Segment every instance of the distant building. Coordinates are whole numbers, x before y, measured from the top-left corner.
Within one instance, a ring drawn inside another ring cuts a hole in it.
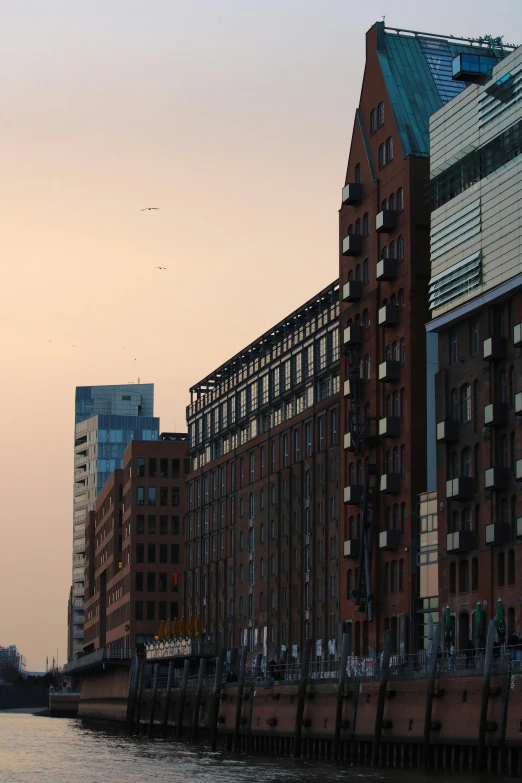
[[[84,649],[83,631],[84,613],[83,607],[85,551],[85,518],[89,511],[94,510],[96,498],[114,469],[122,468],[123,451],[132,439],[157,441],[159,432],[159,419],[153,416],[154,384],[123,384],[125,385],[77,387],[75,411],[74,472],[73,546],[72,587],[70,592],[68,612],[68,661],[76,658]]]
[[[251,654],[291,660],[301,655],[304,639],[313,638],[313,659],[325,660],[337,650],[338,635],[339,435],[339,288],[336,280],[191,388],[187,417],[192,472],[188,477],[188,505],[186,523],[187,558],[185,618],[201,622],[204,640],[231,648],[247,645]]]
[[[10,670],[14,669],[20,673],[20,674],[25,673],[25,669],[26,665],[22,654],[17,649],[16,645],[11,645],[7,647],[0,647],[0,680],[2,677],[2,670],[6,669]]]
[[[123,453],[123,467],[112,472],[97,498],[94,511],[87,513],[85,529],[85,618],[83,651],[87,653],[102,647],[127,652],[153,640],[163,620],[180,618],[183,613],[181,588],[184,568],[183,525],[185,489],[184,480],[188,467],[186,434],[163,433],[157,442],[132,440]]]
[[[432,204],[431,227],[431,275],[429,290],[432,319],[427,328],[429,338],[435,341],[437,368],[433,427],[436,437],[440,596],[441,606],[449,605],[454,623],[453,640],[458,648],[466,647],[470,638],[476,645],[475,612],[478,601],[489,617],[495,616],[498,598],[503,601],[508,631],[522,632],[519,573],[522,567],[522,501],[519,489],[522,478],[522,437],[519,430],[522,412],[522,372],[519,364],[522,348],[522,101],[522,48],[514,50],[491,39],[489,50],[478,50],[474,57],[456,56],[452,63],[454,76],[469,86],[433,116],[430,122],[431,151],[430,186]]]

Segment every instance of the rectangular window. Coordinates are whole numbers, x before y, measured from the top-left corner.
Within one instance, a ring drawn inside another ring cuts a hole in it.
[[[178,573],[176,572],[172,572],[171,575],[171,591],[174,592],[178,592]]]
[[[167,506],[168,504],[168,487],[160,487],[160,506]]]
[[[174,535],[179,535],[179,516],[176,515],[171,518],[171,534]]]
[[[167,557],[168,551],[167,544],[159,544],[159,562],[162,563],[167,563]]]
[[[156,477],[156,458],[149,458],[149,477]]]
[[[145,520],[145,516],[139,513],[136,517],[136,533],[140,535],[144,534]]]
[[[179,487],[172,487],[172,506],[179,506],[180,502],[180,491]]]
[[[148,534],[152,534],[151,535],[156,533],[156,516],[154,515],[148,515],[148,519],[147,530]]]
[[[143,620],[143,601],[138,599],[135,603],[135,619],[138,620]]]
[[[179,602],[177,601],[171,601],[170,604],[170,618],[171,620],[178,619],[179,611]]]
[[[167,615],[167,602],[165,601],[159,601],[158,604],[158,620],[161,621],[165,621],[167,618],[166,613]]]
[[[155,620],[155,602],[153,601],[147,601],[147,621],[151,621]]]
[[[155,563],[156,557],[156,549],[155,544],[148,544],[147,547],[147,562],[150,563]]]
[[[332,442],[331,440],[332,445],[337,445],[338,441],[337,418],[337,411],[332,409],[331,416]]]
[[[156,588],[156,576],[155,572],[148,572],[147,575],[147,591],[150,592],[155,592]]]
[[[150,487],[149,485],[148,490],[148,505],[156,505],[156,487]]]
[[[160,461],[160,477],[163,478],[168,478],[168,459],[166,458],[161,458]]]
[[[142,592],[144,587],[144,576],[143,572],[136,572],[135,575],[135,588],[137,592]]]
[[[140,543],[136,545],[136,562],[139,563],[143,563],[144,561],[144,544]]]
[[[144,505],[145,492],[145,488],[142,486],[138,486],[137,489],[137,505]]]
[[[158,591],[161,592],[166,592],[167,590],[167,574],[164,572],[160,572],[158,575]]]
[[[165,515],[161,515],[159,519],[159,531],[161,535],[167,535],[168,533],[168,517]]]
[[[300,455],[300,447],[299,430],[296,429],[294,432],[295,455],[295,462],[299,461]]]

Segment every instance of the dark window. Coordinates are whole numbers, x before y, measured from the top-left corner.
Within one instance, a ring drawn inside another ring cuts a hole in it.
[[[155,620],[155,602],[153,601],[147,601],[147,621],[151,621]]]
[[[384,123],[384,105],[382,101],[378,106],[377,109],[378,118],[377,116],[378,123],[378,127],[381,127]]]
[[[157,462],[156,458],[149,458],[149,477],[156,477]]]
[[[386,142],[386,163],[389,163],[393,158],[393,141],[392,137],[388,137],[387,141]],[[392,208],[390,205],[390,209]]]
[[[149,485],[148,490],[148,504],[151,505],[156,505],[156,487],[150,487]]]
[[[368,259],[365,259],[363,263],[363,282],[369,282],[369,263]]]
[[[356,221],[355,226],[355,233],[356,235],[360,235],[361,231],[361,222],[359,217]]]
[[[404,560],[400,558],[399,563],[399,591],[402,592],[404,591],[404,576],[405,572],[404,565]]]
[[[179,487],[172,487],[172,505],[177,507],[180,503],[180,491]]]
[[[508,553],[507,577],[508,585],[515,585],[515,553],[513,550],[509,550]]]
[[[143,620],[143,601],[138,599],[135,603],[135,619],[138,620]]]
[[[377,113],[375,109],[372,109],[372,110],[370,114],[370,133],[374,133],[376,131],[377,127]]]
[[[161,592],[166,592],[167,590],[167,573],[165,572],[160,572],[158,575],[158,591]]]
[[[497,560],[497,581],[498,587],[503,587],[505,582],[505,558],[504,553],[499,553]]]
[[[156,553],[155,555],[156,549],[155,544],[148,544],[147,547],[147,562],[150,563],[154,563],[156,558]]]
[[[168,478],[168,459],[166,458],[161,458],[160,461],[160,477],[164,478]]]
[[[355,183],[360,183],[360,165],[358,162],[355,167]]]
[[[140,514],[139,513],[136,517],[136,533],[142,535],[140,534],[144,534],[145,520],[145,519],[144,515]]]
[[[168,487],[160,487],[160,506],[167,506],[168,504]]]
[[[461,593],[469,591],[469,560],[461,560],[459,563],[459,592]]]
[[[173,516],[171,519],[171,534],[174,535],[179,535],[179,516]]]
[[[148,515],[147,526],[147,530],[148,534],[155,534],[156,532],[156,516],[154,515]]]
[[[163,621],[167,620],[167,602],[165,601],[159,601],[158,604],[158,619],[159,621]]]
[[[171,544],[171,563],[176,565],[179,564],[179,545],[177,544]]]
[[[403,189],[399,188],[397,192],[397,211],[400,212],[404,209],[404,196]]]
[[[404,260],[404,236],[400,235],[397,241],[397,259],[400,261]]]
[[[457,335],[455,329],[452,329],[449,334],[448,340],[449,340],[448,354],[449,356],[449,365],[455,365],[458,360],[458,348]]]
[[[147,591],[150,592],[155,592],[156,588],[156,576],[155,572],[148,572],[147,575]]]
[[[384,143],[379,146],[378,155],[378,161],[379,169],[381,169],[385,166],[386,162],[385,153],[385,145]]]
[[[159,544],[159,562],[162,563],[166,563],[168,562],[167,558],[168,554],[168,545],[166,544]]]
[[[472,564],[472,577],[471,582],[472,580],[471,588],[474,592],[478,591],[479,578],[478,559],[473,557]]]
[[[178,592],[178,573],[176,572],[172,572],[171,575],[171,591],[174,592]]]
[[[369,215],[366,211],[363,216],[363,236],[368,236],[369,232]]]
[[[172,459],[171,465],[172,471],[172,478],[179,478],[180,474],[180,460],[178,459]],[[187,470],[186,473],[187,473],[191,471]]]
[[[136,545],[136,562],[139,563],[143,563],[144,561],[144,544],[140,543]]]
[[[393,560],[391,564],[391,592],[396,593],[398,589],[398,567],[397,561]]]
[[[477,317],[470,320],[470,355],[474,356],[478,354],[479,350],[479,326]]]
[[[145,473],[145,459],[143,458],[137,458],[137,476],[140,477],[144,477]]]
[[[159,519],[159,531],[161,535],[167,535],[168,533],[168,517],[165,515],[161,515]]]
[[[144,487],[142,486],[138,486],[137,489],[137,505],[144,505],[145,491]]]
[[[136,571],[135,576],[135,587],[136,591],[141,592],[143,591],[144,583],[144,576],[143,572]]]
[[[177,601],[171,601],[170,605],[171,609],[170,615],[171,619],[177,619],[179,614],[179,602]]]

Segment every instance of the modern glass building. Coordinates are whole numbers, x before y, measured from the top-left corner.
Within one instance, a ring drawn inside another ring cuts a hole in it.
[[[159,440],[159,419],[153,416],[154,384],[124,384],[105,386],[76,387],[75,413],[73,539],[72,585],[69,604],[68,625],[68,660],[76,659],[83,649],[85,537],[85,518],[88,512],[94,510],[96,498],[113,470],[123,466],[123,451],[132,440]]]

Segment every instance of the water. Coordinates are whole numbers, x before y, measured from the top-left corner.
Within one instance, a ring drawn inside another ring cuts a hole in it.
[[[110,732],[85,727],[77,720],[46,718],[17,713],[0,712],[0,783],[142,783],[149,781],[156,783],[253,783],[332,783],[356,779],[356,783],[430,783],[448,783],[456,778],[411,770],[387,770],[379,771],[315,761],[306,761],[217,753],[212,753],[202,746],[191,746],[165,741],[131,737],[119,732]],[[480,783],[479,778],[468,777],[469,783]]]

